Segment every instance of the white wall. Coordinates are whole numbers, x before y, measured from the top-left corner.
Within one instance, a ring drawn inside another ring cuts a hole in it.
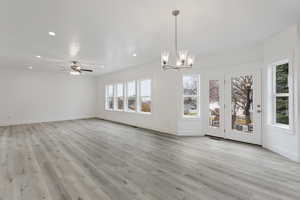
[[[299,72],[299,57],[298,46],[299,38],[298,29],[297,25],[294,25],[282,32],[273,36],[273,37],[266,41],[264,45],[264,62],[263,77],[265,77],[262,82],[263,88],[264,113],[263,130],[263,146],[269,149],[285,156],[293,160],[299,160],[298,147],[299,149],[299,143],[298,139],[299,135],[299,124],[297,123],[299,115],[299,107],[298,109],[299,101],[299,84],[298,86],[299,80],[297,75]],[[294,73],[293,72],[294,88],[294,127],[290,130],[274,126],[270,122],[271,115],[270,114],[272,111],[270,100],[271,94],[270,76],[268,76],[270,65],[284,59],[288,59],[292,66]]]
[[[96,115],[96,78],[92,77],[75,77],[64,74],[60,74],[40,72],[16,70],[0,70],[0,122],[0,126],[27,123],[53,121],[73,119],[95,117]]]

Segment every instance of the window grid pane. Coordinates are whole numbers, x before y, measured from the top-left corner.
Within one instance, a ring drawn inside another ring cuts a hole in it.
[[[151,80],[147,79],[148,80],[144,80],[140,81],[140,100],[139,111],[141,112],[150,113],[151,111]]]
[[[105,100],[106,98],[105,107],[106,109],[111,110],[114,108],[114,103],[113,96],[114,96],[113,92],[114,90],[113,85],[106,85],[105,90]]]
[[[115,96],[119,97],[123,97],[123,84],[117,84],[117,95]]]
[[[119,110],[123,110],[124,108],[124,98],[122,97],[117,97],[117,106],[118,104],[117,109]]]
[[[198,83],[199,79],[198,76],[184,76],[183,79],[183,83],[184,95],[197,95],[198,93],[198,89],[199,81]]]
[[[276,123],[280,124],[289,125],[289,97],[276,97]]]
[[[136,81],[132,81],[127,83],[127,107],[128,111],[135,112],[136,110],[137,99],[136,92]]]
[[[114,108],[114,98],[112,97],[108,97],[108,109],[113,110]]]
[[[198,102],[197,104],[198,98],[196,97],[184,97],[184,115],[189,116],[197,116],[198,114]]]
[[[134,81],[130,81],[132,82],[128,82],[127,85],[127,95],[130,96],[135,96],[136,94],[136,82]]]
[[[288,81],[289,67],[288,63],[284,64],[276,66],[276,93],[289,93]]]
[[[210,127],[219,128],[220,126],[220,107],[221,109],[220,102],[220,96],[219,91],[220,89],[219,80],[210,80],[209,83],[209,125]]]
[[[148,97],[144,96],[142,97],[141,98],[141,103],[140,101],[141,107],[141,112],[146,112],[150,113],[151,111],[151,98],[149,95]]]
[[[123,109],[124,111],[124,87],[122,83],[118,84],[116,86],[116,110],[122,111]]]
[[[199,76],[197,75],[191,75],[189,76],[183,76],[183,115],[186,117],[195,117],[199,115],[199,98],[200,100],[199,93]]]
[[[113,97],[114,94],[114,90],[113,85],[109,85],[108,88],[108,97]]]

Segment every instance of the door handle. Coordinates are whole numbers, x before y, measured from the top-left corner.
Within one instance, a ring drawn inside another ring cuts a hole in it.
[[[262,111],[261,110],[257,110],[257,113],[262,113]]]

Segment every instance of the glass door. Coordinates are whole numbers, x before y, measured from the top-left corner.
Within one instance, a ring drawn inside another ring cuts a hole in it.
[[[207,135],[215,136],[233,140],[256,144],[261,144],[261,102],[260,79],[260,73],[256,71],[252,72],[228,73],[220,75],[215,75],[207,76],[206,86],[208,95],[207,100],[207,116],[205,122],[207,126]]]
[[[226,118],[225,134],[225,138],[249,143],[257,144],[261,144],[261,107],[260,74],[259,72],[244,72],[240,73],[235,73],[226,75],[225,87],[227,96],[225,97],[226,99],[225,105],[226,109],[225,120]]]

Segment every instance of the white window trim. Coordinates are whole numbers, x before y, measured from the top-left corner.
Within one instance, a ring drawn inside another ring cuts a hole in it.
[[[125,112],[132,113],[137,113],[138,105],[138,95],[137,82],[139,81],[135,80],[130,80],[132,81],[126,81],[126,93],[125,93],[126,95],[125,100],[126,98],[126,103],[123,105],[127,105],[126,106],[124,110]],[[128,107],[128,83],[130,82],[135,82],[135,86],[136,102],[136,107],[134,111],[133,110],[129,110]]]
[[[104,110],[107,111],[123,112],[136,114],[140,114],[151,115],[153,111],[152,92],[153,88],[152,86],[153,82],[151,78],[145,78],[137,80],[132,80],[115,83],[107,84],[105,84],[104,94],[105,96]],[[140,91],[141,89],[140,82],[146,80],[150,80],[151,84],[150,86],[151,88],[151,97],[150,95],[151,101],[151,112],[142,112],[140,109],[141,100]],[[128,83],[130,82],[135,82],[135,86],[136,104],[136,108],[134,111],[128,109]],[[123,84],[123,92],[124,108],[123,110],[119,109],[118,110],[117,98],[118,100],[117,93],[117,88],[119,84]],[[113,90],[113,97],[108,97],[108,91],[110,86],[112,86]],[[109,109],[109,103],[108,98],[113,98],[113,109]]]
[[[152,106],[153,108],[152,103],[152,79],[150,78],[142,78],[144,79],[140,79],[136,82],[138,83],[138,88],[137,92],[138,96],[137,107],[137,113],[149,115],[152,114],[153,109]],[[141,101],[142,97],[147,97],[145,96],[141,96],[141,82],[143,81],[147,81],[145,80],[150,80],[150,96],[149,96],[151,100],[151,112],[145,112],[141,111]]]
[[[289,59],[284,59],[271,65],[272,73],[272,92],[271,96],[272,108],[271,120],[272,126],[288,130],[293,130],[294,123],[293,125],[294,115],[293,94],[294,90],[293,69],[292,64]],[[276,93],[276,67],[279,65],[285,64],[288,63],[289,69],[288,79],[289,93]],[[289,97],[289,125],[278,123],[276,121],[276,97]]]
[[[182,95],[181,105],[182,109],[181,114],[182,112],[182,118],[187,119],[199,119],[200,117],[200,104],[201,106],[200,101],[201,103],[200,94],[200,74],[183,74],[182,78],[181,79],[182,90],[181,97]],[[183,77],[185,76],[197,76],[198,80],[198,82],[197,95],[184,95],[183,81]],[[184,114],[184,98],[187,97],[196,97],[197,99],[197,112],[198,114],[194,116],[189,116]]]
[[[108,110],[108,100],[107,102],[108,94],[108,86],[106,83],[105,87],[104,96],[105,103],[104,104],[104,110]]]
[[[113,86],[115,87],[114,90],[115,91],[114,96],[114,110],[120,112],[124,112],[125,108],[124,105],[125,107],[125,97],[124,92],[125,94],[124,87],[124,83],[122,82],[118,83],[117,83]],[[118,94],[117,93],[118,89],[118,85],[122,85],[123,89],[122,88],[123,92],[123,109],[118,109],[118,100],[117,102],[118,98]]]
[[[113,98],[113,102],[114,100],[114,91],[115,93],[114,85],[112,84],[106,84],[105,87],[105,104],[104,106],[106,111],[114,111],[114,108],[112,109],[109,108],[108,99],[109,98]],[[108,89],[111,85],[113,88],[113,97],[109,97],[108,94],[109,93],[108,90],[110,89]],[[115,101],[113,106],[115,107]]]

